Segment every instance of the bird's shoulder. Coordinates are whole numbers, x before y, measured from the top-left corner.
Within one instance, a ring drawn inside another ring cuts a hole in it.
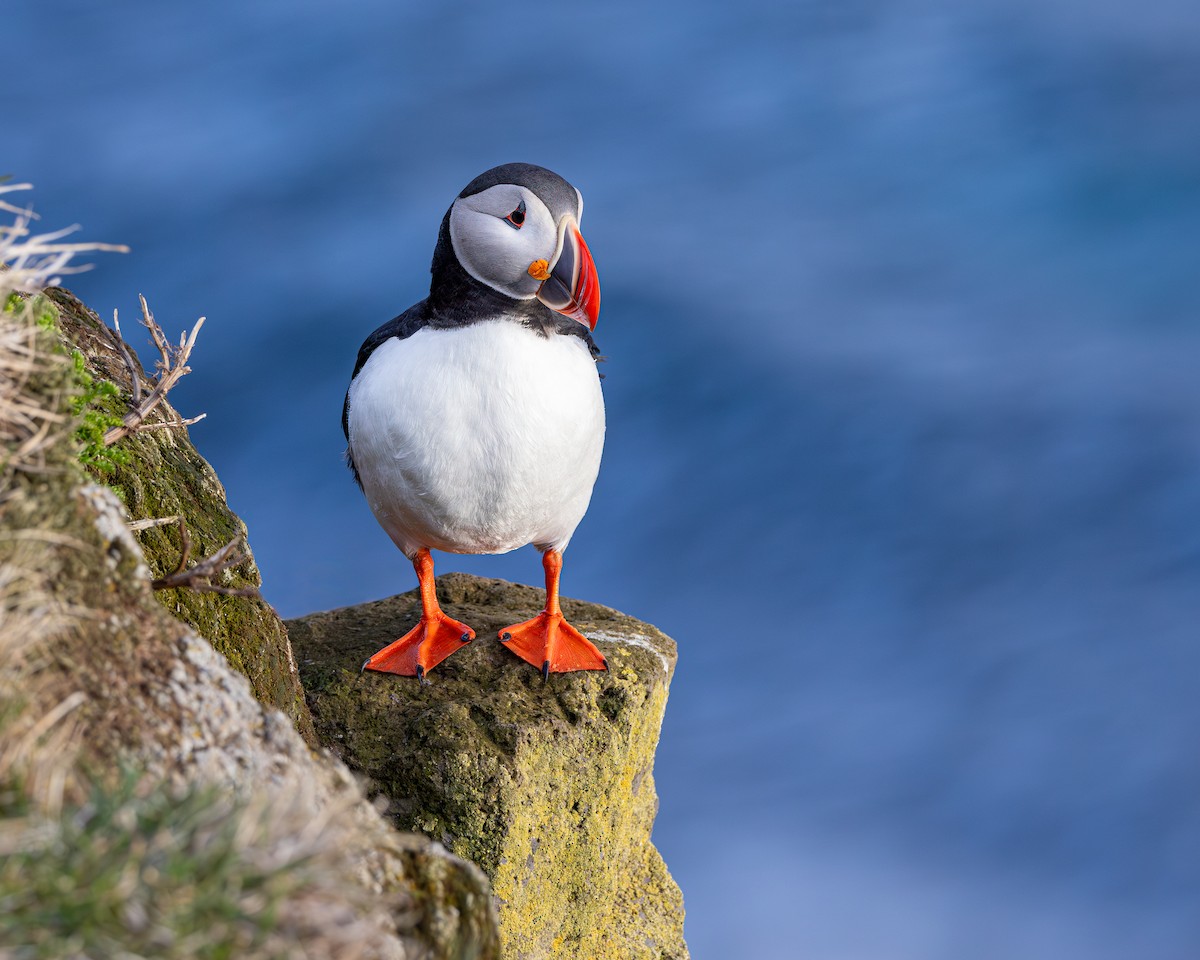
[[[366,338],[359,349],[351,377],[351,385],[376,349],[386,342],[394,338],[404,340],[431,322],[427,299],[418,302],[399,315],[381,325]],[[349,441],[349,388],[343,402],[342,423],[344,434]]]
[[[430,314],[428,308],[428,300],[422,300],[399,315],[383,324],[371,333],[360,346],[351,378],[351,382],[356,378],[374,351],[384,343],[391,339],[406,339],[418,330],[430,323]]]

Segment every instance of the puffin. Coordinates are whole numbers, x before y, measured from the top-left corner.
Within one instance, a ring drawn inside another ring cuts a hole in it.
[[[417,626],[367,659],[363,670],[417,677],[423,685],[434,666],[475,638],[475,630],[443,613],[436,598],[432,550],[463,554],[503,554],[532,543],[542,554],[546,593],[545,608],[532,619],[505,627],[497,637],[509,650],[547,675],[580,670],[607,670],[607,660],[591,641],[565,620],[558,600],[563,554],[588,507],[600,465],[606,425],[597,347],[592,335],[599,315],[600,291],[595,263],[580,231],[584,200],[580,191],[556,173],[531,163],[509,163],[484,171],[459,192],[443,218],[432,258],[429,295],[371,333],[359,350],[342,410],[347,462],[378,523],[415,567],[422,611]]]

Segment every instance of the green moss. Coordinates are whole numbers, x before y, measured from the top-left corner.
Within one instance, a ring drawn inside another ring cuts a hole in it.
[[[104,437],[109,429],[121,425],[123,416],[112,411],[120,397],[120,391],[116,384],[107,380],[97,380],[89,371],[86,359],[77,348],[70,355],[77,391],[72,400],[72,413],[80,419],[74,435],[80,447],[79,456],[80,463],[102,475],[112,474],[120,465],[129,464],[129,451],[116,446],[105,446]]]
[[[57,332],[58,312],[52,301],[40,293],[30,298],[28,302],[36,323],[41,329],[52,332]]]
[[[37,294],[30,296],[14,292],[8,295],[0,312],[12,315],[22,312],[27,311],[39,328],[52,332],[57,332],[57,310],[52,302],[42,294]]]

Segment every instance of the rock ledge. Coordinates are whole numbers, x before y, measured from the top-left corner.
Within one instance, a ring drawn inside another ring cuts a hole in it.
[[[451,573],[438,579],[438,596],[449,614],[473,626],[478,639],[435,668],[426,687],[410,679],[358,671],[372,652],[414,626],[420,613],[416,592],[289,621],[288,628],[319,738],[353,768],[367,775],[389,803],[387,814],[399,828],[426,834],[482,868],[491,879],[499,910],[504,956],[518,958],[685,958],[682,896],[649,838],[657,806],[652,767],[676,653],[674,642],[652,626],[598,605],[564,598],[564,613],[605,652],[611,671],[551,675],[548,681],[495,640],[500,628],[535,615],[545,602],[543,590]]]

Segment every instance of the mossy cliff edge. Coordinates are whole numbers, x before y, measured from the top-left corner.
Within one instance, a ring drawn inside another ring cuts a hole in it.
[[[7,447],[0,504],[0,839],[13,837],[0,863],[0,954],[13,943],[35,956],[118,953],[151,958],[202,955],[434,958],[684,958],[681,897],[648,838],[656,806],[651,767],[675,656],[673,643],[652,628],[600,607],[565,600],[565,612],[606,652],[612,672],[553,676],[548,681],[486,637],[541,607],[541,590],[452,575],[438,581],[444,604],[479,630],[480,639],[438,667],[428,688],[403,678],[357,674],[363,658],[413,624],[414,595],[305,618],[292,627],[317,725],[304,698],[287,631],[270,606],[256,598],[149,588],[180,561],[180,540],[173,522],[130,534],[128,521],[183,516],[193,540],[193,562],[245,531],[212,470],[180,426],[135,433],[80,465],[79,399],[82,388],[92,420],[120,418],[130,401],[131,379],[118,343],[89,309],[64,290],[50,289],[34,311],[10,308],[0,314],[0,335],[40,358],[15,386],[14,418],[1,422]],[[213,922],[193,910],[185,923],[155,910],[201,896],[176,889],[195,875],[208,881]],[[375,782],[372,790],[389,801],[387,824],[340,760],[321,750],[322,743]],[[257,586],[259,573],[251,557],[219,576],[226,587]],[[219,837],[223,874],[185,868]],[[185,869],[164,870],[153,845],[166,836]],[[179,419],[168,404],[153,419]],[[138,851],[114,862],[112,849]]]
[[[86,339],[97,320],[65,292],[50,291],[69,314],[13,298],[0,314],[0,575],[0,957],[228,957],[246,960],[307,956],[388,960],[497,959],[499,938],[488,882],[479,869],[419,834],[400,834],[384,820],[342,763],[306,743],[299,730],[313,731],[306,706],[288,687],[287,633],[266,603],[246,609],[245,598],[210,594],[207,620],[233,649],[229,660],[180,615],[188,606],[161,603],[151,590],[147,556],[129,528],[130,506],[80,466],[77,403],[89,357],[103,351]],[[140,462],[145,445],[116,446],[121,477],[138,476],[169,509],[178,503],[202,530],[201,505],[216,509],[220,487],[181,429],[128,438],[166,444],[173,456],[152,451]],[[275,678],[252,683],[230,664],[275,664]],[[202,505],[186,502],[197,482],[212,494]],[[248,565],[233,576],[257,576]],[[241,526],[231,513],[217,521]]]
[[[437,579],[439,599],[447,613],[475,628],[478,638],[436,667],[425,687],[408,678],[359,672],[359,665],[382,644],[412,629],[421,611],[416,592],[287,622],[320,738],[352,767],[365,773],[389,802],[386,813],[400,829],[420,831],[480,866],[491,879],[499,908],[504,956],[532,960],[547,958],[682,960],[688,956],[682,936],[683,898],[649,837],[657,808],[652,766],[676,655],[675,644],[658,630],[608,608],[567,598],[561,602],[569,620],[601,647],[610,671],[551,674],[547,680],[497,642],[498,630],[536,614],[546,601],[543,590],[453,573]]]
[[[177,517],[184,521],[192,544],[192,561],[208,556],[237,535],[246,536],[245,523],[229,508],[224,489],[211,465],[199,454],[184,427],[135,432],[101,454],[92,472],[118,495],[133,521]],[[284,627],[272,608],[259,597],[225,595],[182,589],[156,591],[155,599],[211,643],[250,683],[256,698],[284,712],[310,744],[316,743]],[[57,328],[64,342],[83,359],[83,373],[95,382],[115,384],[116,390],[92,403],[115,420],[126,411],[132,391],[132,377],[114,334],[83,303],[63,288],[49,288],[46,297],[56,310]],[[172,522],[139,531],[136,536],[154,577],[171,573],[180,559],[182,546],[178,524]],[[261,586],[261,577],[247,545],[247,560],[224,573],[221,585],[232,589]],[[163,423],[182,419],[167,401],[155,421]],[[135,351],[128,350],[129,359],[144,378]]]

